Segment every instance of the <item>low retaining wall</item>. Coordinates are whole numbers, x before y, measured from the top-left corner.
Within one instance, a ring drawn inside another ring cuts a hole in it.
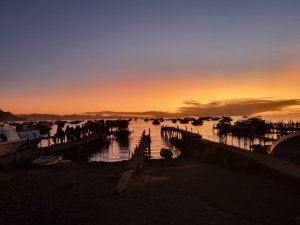
[[[206,163],[212,163],[223,167],[229,169],[252,173],[259,173],[272,179],[283,181],[291,185],[295,184],[300,186],[300,167],[285,160],[262,154],[256,153],[236,147],[210,141],[203,139],[190,137],[181,139],[171,138],[170,141],[173,145],[181,151],[181,157],[189,157],[196,158]]]

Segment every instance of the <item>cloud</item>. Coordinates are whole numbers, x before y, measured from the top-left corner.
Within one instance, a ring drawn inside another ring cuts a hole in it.
[[[211,116],[218,115],[233,115],[231,116],[249,115],[266,112],[273,111],[282,111],[287,109],[287,107],[296,106],[300,106],[300,99],[276,100],[269,98],[262,98],[258,99],[235,99],[219,102],[211,102],[207,104],[198,105],[193,101],[192,107],[191,104],[186,104],[187,101],[184,102],[187,106],[180,107],[179,110],[180,114],[187,116],[202,116],[213,115]]]
[[[300,99],[277,99],[275,100],[271,97],[264,97],[266,98],[248,99],[234,99],[223,101],[213,101],[206,104],[202,104],[196,101],[192,100],[188,100],[183,102],[184,106],[179,108],[178,112],[175,113],[160,111],[129,112],[108,111],[88,112],[84,113],[84,115],[92,115],[104,117],[166,117],[175,117],[198,116],[214,116],[229,115],[233,116],[250,115],[267,112],[278,111],[284,111],[291,112],[290,107],[300,107]],[[298,111],[299,113],[300,109],[293,109]]]
[[[196,106],[200,107],[202,105],[198,102],[193,100],[186,100],[188,101],[184,101],[183,104]]]

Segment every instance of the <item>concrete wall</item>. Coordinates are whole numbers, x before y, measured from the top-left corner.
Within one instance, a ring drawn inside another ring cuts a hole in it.
[[[212,163],[227,169],[250,173],[258,173],[269,178],[287,183],[289,185],[300,185],[300,167],[285,160],[262,154],[256,153],[236,147],[214,142],[208,140],[192,137],[186,137],[181,139],[173,138],[170,141],[173,145],[181,151],[181,157],[190,157],[198,159],[205,163]]]

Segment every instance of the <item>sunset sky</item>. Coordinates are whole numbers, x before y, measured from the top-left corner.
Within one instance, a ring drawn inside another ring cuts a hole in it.
[[[165,0],[111,0],[107,1],[95,0],[2,0],[0,6],[0,109],[18,114],[39,113],[71,114],[109,110],[119,112],[133,112],[154,111],[214,114],[241,112],[241,114],[264,113],[300,113],[300,0]]]

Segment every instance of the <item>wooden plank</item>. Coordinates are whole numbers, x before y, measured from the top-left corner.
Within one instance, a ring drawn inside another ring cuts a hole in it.
[[[123,172],[120,179],[118,184],[114,191],[115,193],[120,194],[126,189],[128,185],[131,178],[135,172],[135,170],[130,170]]]

